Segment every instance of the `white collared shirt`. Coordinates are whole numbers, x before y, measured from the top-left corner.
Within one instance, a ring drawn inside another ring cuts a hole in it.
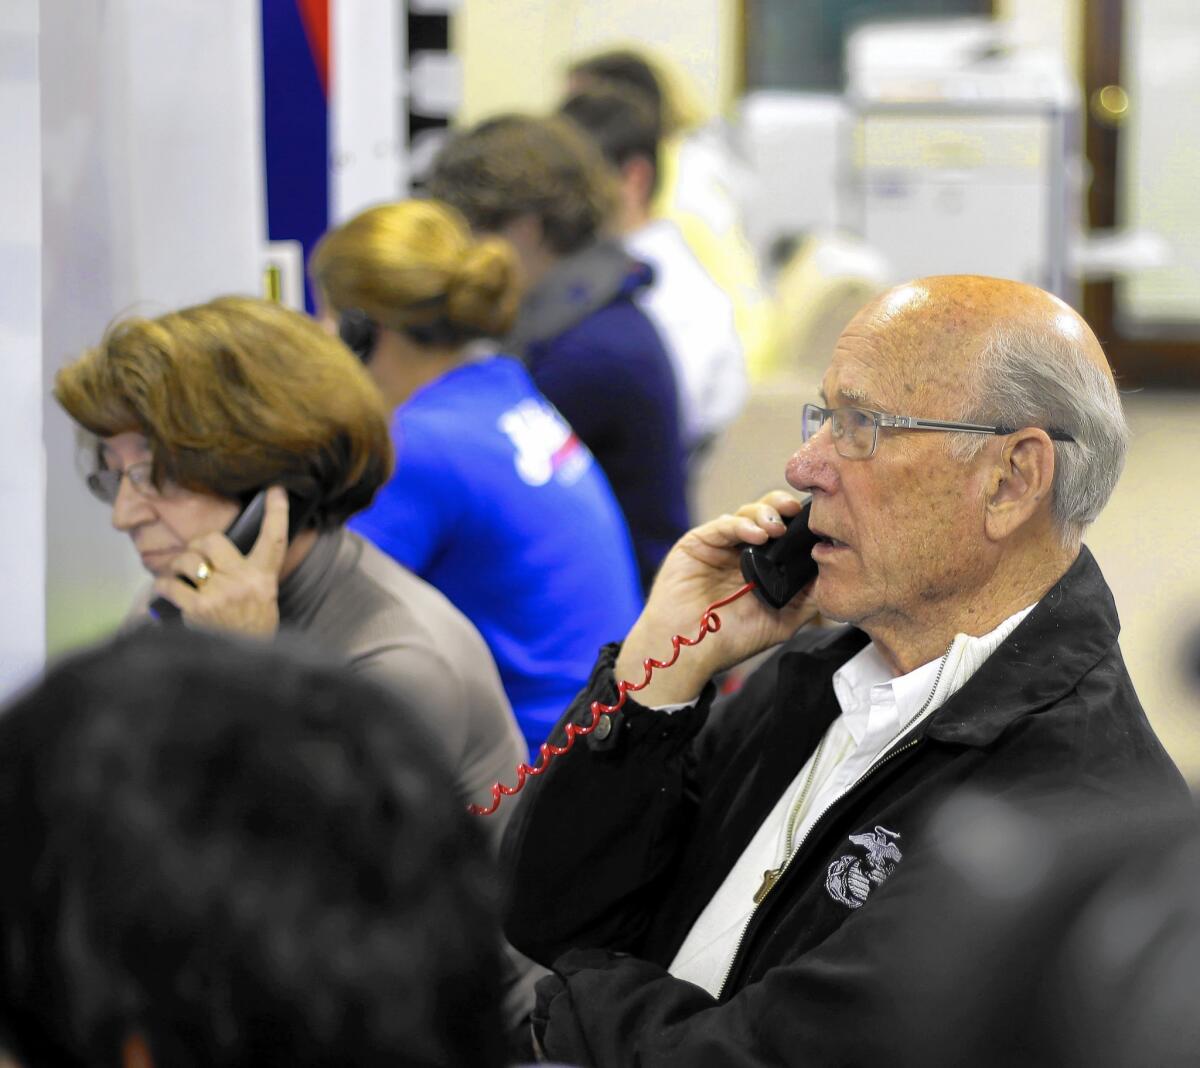
[[[675,223],[667,219],[656,219],[624,237],[624,245],[633,257],[651,266],[656,274],[650,285],[638,291],[634,298],[658,330],[675,372],[680,398],[680,422],[684,446],[688,450],[724,429],[741,412],[749,387],[742,343],[737,332],[733,301],[712,279],[694,255]]]
[[[791,848],[795,848],[825,811],[850,790],[875,761],[962,686],[1035,606],[1031,605],[1010,616],[994,630],[978,638],[959,633],[944,656],[896,678],[872,642],[838,669],[833,678],[833,688],[842,713],[828,728],[820,745],[786,789],[695,923],[668,969],[671,974],[700,986],[717,997],[738,949],[742,933],[756,907],[753,900],[767,870],[778,869],[790,854],[786,831],[793,806],[800,802],[793,824]]]

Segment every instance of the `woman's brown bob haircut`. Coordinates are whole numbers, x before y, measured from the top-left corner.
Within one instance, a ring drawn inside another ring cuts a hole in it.
[[[489,120],[452,139],[437,157],[428,184],[430,194],[460,210],[475,231],[497,233],[516,218],[531,214],[541,222],[545,243],[557,255],[568,255],[591,243],[608,222],[617,204],[615,181],[599,149],[570,122],[559,117],[543,118],[509,115]]]
[[[242,500],[264,486],[280,484],[299,500],[316,503],[312,522],[322,528],[336,527],[368,504],[393,467],[387,413],[377,387],[347,349],[308,317],[270,302],[244,297],[226,297],[151,319],[129,318],[110,327],[102,341],[56,375],[54,397],[82,428],[101,439],[129,431],[144,434],[151,446],[156,484],[171,482],[191,490]]]

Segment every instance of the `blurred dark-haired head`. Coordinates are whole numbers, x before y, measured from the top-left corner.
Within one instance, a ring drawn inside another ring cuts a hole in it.
[[[614,86],[636,93],[651,106],[659,123],[663,123],[664,96],[659,77],[648,60],[635,51],[627,49],[611,49],[596,53],[572,63],[568,70],[569,89],[573,92],[604,86]]]
[[[148,628],[68,659],[0,716],[0,1026],[28,1065],[120,1065],[130,1039],[143,1042],[155,1065],[496,1065],[503,1061],[498,1000],[494,875],[434,744],[390,693],[285,645],[251,644],[179,628]]]
[[[660,125],[658,115],[644,97],[621,86],[601,84],[572,94],[560,105],[559,113],[574,122],[594,141],[610,164],[623,178],[626,169],[639,164],[648,168],[648,181],[644,182],[644,198],[647,206],[658,186],[658,153],[660,137]]]

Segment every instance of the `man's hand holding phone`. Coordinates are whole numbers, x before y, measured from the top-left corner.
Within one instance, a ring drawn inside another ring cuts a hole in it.
[[[745,582],[740,569],[740,553],[746,544],[763,545],[784,533],[782,518],[799,514],[803,503],[784,491],[775,491],[729,515],[724,515],[691,530],[679,540],[664,561],[642,613],[626,639],[614,668],[617,678],[641,682],[644,658],[669,659],[673,634],[695,637],[705,608],[737,591]],[[670,670],[656,671],[649,685],[635,695],[640,705],[655,706],[687,702],[698,696],[706,682],[715,675],[791,637],[799,627],[818,614],[806,591],[780,610],[769,609],[756,598],[748,595],[719,610],[722,628],[695,647],[684,649]]]
[[[261,527],[245,555],[225,533],[214,532],[195,539],[171,564],[172,574],[160,576],[155,582],[155,593],[177,605],[187,623],[252,635],[271,636],[277,631],[279,623],[278,598],[279,579],[287,553],[289,505],[287,493],[276,485],[267,491]]]

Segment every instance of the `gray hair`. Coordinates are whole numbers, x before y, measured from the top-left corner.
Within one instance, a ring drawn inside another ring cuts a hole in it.
[[[1026,328],[1005,328],[995,333],[979,352],[970,379],[970,397],[962,421],[1014,427],[1036,427],[1061,430],[1073,436],[1075,442],[1054,442],[1055,464],[1051,509],[1064,545],[1076,544],[1107,503],[1122,471],[1130,435],[1119,394],[1111,378],[1079,347],[1061,334]],[[948,447],[953,456],[964,461],[978,454],[988,440],[978,435],[949,434]]]

